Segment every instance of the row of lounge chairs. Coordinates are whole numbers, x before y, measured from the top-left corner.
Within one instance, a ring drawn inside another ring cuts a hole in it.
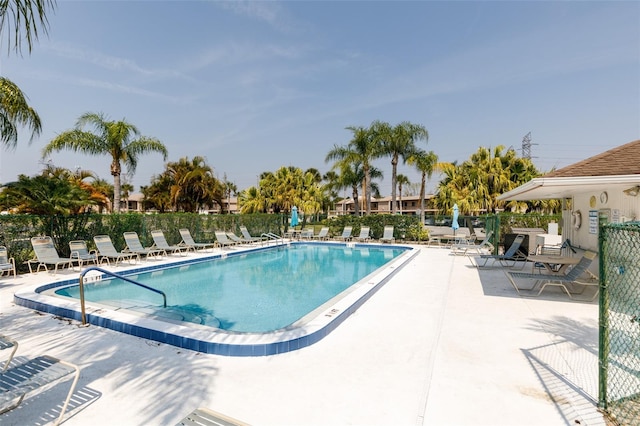
[[[157,258],[173,254],[185,254],[189,251],[195,251],[240,244],[262,242],[264,238],[251,236],[245,227],[240,227],[244,235],[242,238],[227,232],[215,232],[217,240],[216,242],[196,242],[188,229],[179,229],[182,240],[178,245],[169,245],[162,230],[155,230],[151,232],[154,243],[151,247],[144,247],[136,232],[124,232],[126,247],[123,251],[117,251],[109,235],[100,235],[94,236],[94,242],[97,250],[89,250],[85,241],[79,240],[69,242],[70,254],[68,258],[60,257],[50,236],[34,237],[30,240],[35,254],[35,259],[29,260],[28,264],[30,272],[39,272],[53,266],[55,274],[59,268],[73,268],[76,264],[80,269],[83,265],[92,263],[98,264],[115,262],[115,267],[119,263],[127,261],[131,263],[140,261],[142,257],[147,258]],[[9,271],[15,273],[15,262],[7,257],[6,248],[0,246],[0,272]]]
[[[370,227],[366,226],[361,226],[359,236],[352,236],[353,228],[352,226],[345,226],[341,235],[335,237],[336,240],[343,241],[351,241],[353,240],[361,242],[368,242],[372,240],[370,233]],[[384,226],[383,236],[379,240],[380,242],[395,243],[394,232],[394,226]],[[329,233],[329,227],[323,227],[317,235],[308,235],[307,239],[322,240],[327,240],[330,238]],[[305,238],[305,234],[301,234],[302,238]]]
[[[97,250],[89,250],[86,241],[76,240],[69,243],[70,253],[69,257],[61,257],[55,247],[53,239],[49,236],[35,237],[31,238],[31,242],[36,258],[27,261],[30,272],[33,273],[53,267],[54,274],[61,268],[81,268],[92,263],[96,265],[106,263],[110,265],[113,261],[116,267],[121,262],[137,263],[143,258],[159,258],[171,254],[184,255],[189,251],[193,251],[211,249],[215,247],[227,247],[236,245],[261,243],[267,240],[266,236],[252,236],[245,226],[240,226],[242,237],[230,232],[220,231],[215,231],[216,242],[195,242],[189,230],[184,228],[179,230],[182,240],[179,244],[173,245],[169,244],[161,230],[150,231],[154,244],[149,247],[144,247],[136,232],[124,232],[126,247],[123,251],[117,251],[109,235],[96,235],[93,239]],[[370,227],[362,226],[358,237],[351,237],[352,227],[346,225],[341,236],[336,237],[337,240],[366,242],[371,241]],[[15,262],[13,258],[9,258],[5,247],[0,246],[0,274],[9,273],[16,275]],[[394,243],[394,226],[385,226],[384,235],[380,238],[380,242]],[[329,228],[324,226],[318,234],[308,238],[321,241],[329,239]]]

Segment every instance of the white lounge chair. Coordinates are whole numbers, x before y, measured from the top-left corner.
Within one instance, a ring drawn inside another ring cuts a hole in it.
[[[28,260],[28,265],[31,273],[33,273],[32,265],[37,264],[36,272],[39,272],[41,268],[48,271],[48,265],[54,265],[54,274],[57,273],[58,267],[62,267],[66,266],[72,269],[74,259],[60,257],[54,245],[52,238],[48,236],[41,237],[35,237],[31,238],[31,243],[37,259]]]
[[[214,232],[216,237],[217,243],[220,247],[223,247],[237,245],[238,243],[234,241],[230,240],[225,231],[216,231]]]
[[[146,248],[141,243],[137,233],[132,231],[128,232],[124,232],[123,235],[127,246],[125,252],[135,253],[141,256],[145,256],[148,260],[150,256],[151,257],[167,256],[166,250],[162,249],[150,247]]]
[[[391,243],[395,242],[394,231],[394,226],[385,226],[384,228],[383,235],[380,239],[380,242],[386,242]]]
[[[195,251],[199,249],[205,250],[206,249],[215,247],[215,242],[211,243],[195,242],[189,230],[190,229],[183,228],[178,230],[183,240],[177,245],[182,245],[191,249]]]
[[[366,242],[370,240],[371,239],[370,234],[370,227],[366,226],[362,226],[360,230],[360,234],[355,238],[358,241],[362,242]]]
[[[352,239],[351,235],[352,231],[352,226],[345,226],[341,235],[336,237],[336,239],[344,241],[348,241]]]
[[[78,266],[81,268],[84,263],[90,263],[92,262],[97,265],[98,263],[98,257],[96,251],[88,249],[86,242],[82,240],[75,240],[69,242],[70,254],[70,258],[78,262]]]
[[[0,349],[6,349],[13,348],[5,367],[0,374],[0,414],[7,412],[19,406],[27,395],[50,388],[53,384],[73,377],[72,383],[59,415],[54,424],[57,425],[61,423],[80,376],[80,369],[75,365],[48,355],[40,356],[12,366],[10,365],[18,346],[18,342],[6,336],[0,335]]]
[[[15,265],[15,261],[13,257],[9,257],[7,249],[5,246],[0,246],[0,275],[2,275],[6,272],[9,276],[12,272],[15,278],[17,273]]]
[[[182,254],[190,249],[186,246],[180,245],[170,245],[167,241],[162,230],[154,230],[150,232],[155,243],[150,247],[153,249],[157,249],[162,250],[166,253],[178,254]]]
[[[131,261],[139,261],[140,257],[139,254],[130,252],[121,252],[117,251],[111,239],[108,235],[97,235],[93,237],[97,248],[100,264],[106,260],[107,264],[110,265],[110,260],[115,259],[115,265],[116,267],[120,261],[128,260],[131,264]]]
[[[494,247],[490,240],[493,235],[493,231],[488,231],[483,241],[478,244],[453,244],[451,248],[453,254],[460,255],[465,255],[469,254],[473,252],[476,254],[489,254],[493,251]]]
[[[328,239],[329,237],[329,232],[330,228],[328,227],[322,227],[319,233],[318,234],[313,236],[312,238],[315,240],[323,241]]]
[[[217,412],[204,408],[198,408],[192,412],[176,424],[176,426],[248,426],[248,424]]]
[[[251,235],[246,227],[247,226],[240,226],[239,228],[244,239],[248,241],[258,242],[262,242],[267,238],[265,237],[259,237],[255,236],[255,237]]]

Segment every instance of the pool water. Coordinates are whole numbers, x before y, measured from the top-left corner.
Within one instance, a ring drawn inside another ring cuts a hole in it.
[[[196,323],[235,332],[265,332],[287,328],[348,289],[354,284],[392,260],[406,250],[400,247],[314,244],[297,244],[289,246],[253,252],[141,273],[126,277],[167,293],[167,309],[161,308],[162,296],[118,279],[110,279],[85,285],[85,300],[145,312],[150,312],[160,317]],[[56,290],[56,294],[76,298],[80,297],[77,284]]]

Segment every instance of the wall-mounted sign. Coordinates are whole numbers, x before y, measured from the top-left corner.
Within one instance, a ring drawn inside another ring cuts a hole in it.
[[[598,232],[598,210],[589,210],[589,233],[592,234],[597,234]]]

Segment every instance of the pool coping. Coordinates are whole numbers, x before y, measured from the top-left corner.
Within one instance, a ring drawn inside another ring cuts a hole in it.
[[[212,328],[187,326],[141,316],[121,311],[107,310],[104,306],[86,302],[86,322],[90,324],[183,348],[205,353],[229,356],[266,356],[293,351],[312,345],[326,336],[351,315],[398,271],[418,254],[419,249],[399,244],[389,245],[373,243],[302,242],[286,242],[287,245],[305,244],[356,247],[370,247],[401,248],[405,251],[383,266],[352,285],[346,290],[311,312],[316,315],[309,318],[309,314],[287,328],[265,333],[241,333]],[[82,320],[80,301],[51,296],[43,293],[49,290],[78,282],[79,272],[74,278],[33,285],[15,293],[14,300],[17,305],[80,321]],[[145,266],[131,266],[116,273],[130,275],[183,264],[195,263],[213,259],[234,256],[273,248],[275,246],[249,246],[232,251],[186,259]]]

